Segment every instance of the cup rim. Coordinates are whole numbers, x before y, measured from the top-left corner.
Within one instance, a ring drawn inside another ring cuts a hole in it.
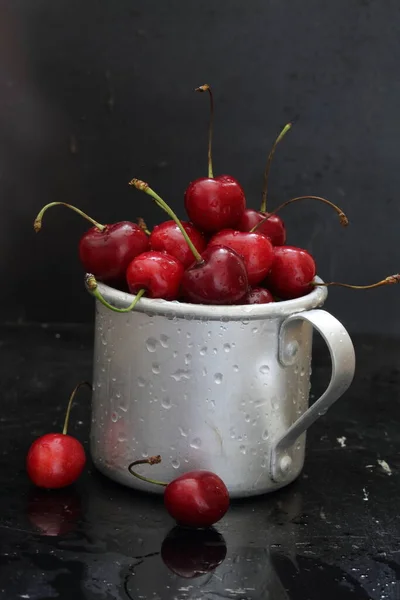
[[[295,299],[265,304],[243,305],[211,305],[193,304],[177,301],[170,301],[159,299],[151,299],[142,297],[137,304],[134,312],[146,313],[151,316],[158,315],[170,318],[200,320],[238,321],[285,317],[295,313],[323,306],[328,294],[327,287],[319,286],[305,296]],[[133,302],[135,296],[111,287],[98,281],[98,289],[107,302],[118,308],[126,307]],[[322,279],[315,277],[313,281],[317,283],[323,283]],[[96,300],[96,304],[102,306],[100,302]]]

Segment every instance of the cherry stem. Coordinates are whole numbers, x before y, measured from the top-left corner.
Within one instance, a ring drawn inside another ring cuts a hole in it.
[[[132,311],[146,291],[145,289],[140,289],[135,296],[134,300],[128,307],[124,308],[118,308],[114,306],[107,302],[98,289],[98,285],[94,275],[90,274],[86,274],[86,283],[87,287],[92,295],[106,307],[111,310],[115,312],[122,313],[126,313]]]
[[[141,180],[134,178],[128,183],[137,189],[151,196],[158,206],[163,209],[178,226],[184,238],[198,263],[202,263],[203,259],[186,232],[181,222],[175,213],[168,205],[155,191],[151,189],[147,183]]]
[[[265,170],[264,175],[264,179],[262,197],[262,201],[260,209],[260,212],[267,212],[267,201],[268,185],[270,169],[271,165],[277,146],[289,130],[291,129],[292,125],[291,123],[287,123],[280,133],[276,139],[268,156]]]
[[[358,290],[365,290],[377,288],[382,286],[395,284],[400,283],[400,274],[395,274],[390,276],[389,276],[382,280],[372,284],[363,286],[359,285],[352,285],[344,283],[336,282],[320,283],[316,282],[311,285],[318,286],[326,286],[324,287],[333,286],[338,286]]]
[[[149,230],[145,221],[142,217],[138,217],[140,218],[137,218],[137,223],[141,230],[149,236],[151,235],[151,231]]]
[[[135,477],[145,482],[157,485],[167,487],[168,483],[148,478],[141,475],[134,471],[133,467],[144,464],[152,465],[161,463],[161,455],[156,455],[158,456],[153,456],[146,459],[143,459],[132,462],[128,467],[129,472]]]
[[[87,220],[98,229],[103,232],[106,228],[106,226],[99,223],[82,211],[74,206],[63,202],[52,202],[43,207],[35,219],[34,224],[34,229],[37,234],[40,231],[42,226],[42,221],[44,213],[51,207],[61,205],[66,207],[74,211],[78,214],[83,217]]]
[[[289,200],[280,205],[279,207],[272,211],[263,219],[252,228],[250,232],[255,232],[259,227],[273,215],[280,211],[283,208],[290,204],[307,199],[316,200],[326,204],[332,207],[337,213],[339,218],[340,224],[344,227],[348,226],[349,222],[348,218],[341,208],[336,205],[328,200],[322,197],[314,196],[301,196]]]
[[[74,389],[70,396],[67,408],[62,434],[66,436],[68,427],[70,414],[73,401],[77,392],[81,387],[85,385],[88,386],[92,391],[92,387],[89,382],[83,381],[85,382],[80,382]]]
[[[208,84],[205,84],[195,89],[195,91],[200,92],[208,92],[210,100],[210,119],[209,124],[208,147],[208,177],[213,179],[212,155],[212,149],[213,127],[214,109],[214,105],[213,96],[211,88]]]

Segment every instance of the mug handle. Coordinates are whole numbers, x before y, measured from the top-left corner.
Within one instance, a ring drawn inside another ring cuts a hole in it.
[[[287,451],[303,433],[341,397],[351,384],[355,369],[355,354],[353,345],[349,335],[340,322],[325,310],[316,309],[290,315],[281,325],[279,336],[279,361],[284,366],[290,366],[295,363],[299,344],[294,334],[294,324],[300,320],[308,322],[322,335],[329,349],[332,363],[332,373],[330,382],[324,393],[315,401],[313,405],[304,412],[274,444],[271,450],[271,476],[273,480],[278,482],[284,480],[291,469],[292,459]]]

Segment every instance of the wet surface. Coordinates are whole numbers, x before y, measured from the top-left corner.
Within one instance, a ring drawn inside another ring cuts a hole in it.
[[[95,471],[90,462],[76,486],[52,494],[31,488],[24,469],[25,454],[32,440],[45,432],[61,430],[68,395],[78,381],[91,378],[92,331],[83,328],[43,327],[2,328],[0,332],[2,396],[1,402],[0,505],[0,597],[9,600],[20,598],[80,600],[149,599],[335,600],[340,599],[396,600],[400,598],[400,519],[399,515],[400,421],[400,341],[375,337],[361,337],[354,339],[358,362],[356,378],[348,394],[311,428],[308,435],[306,462],[302,476],[292,485],[269,496],[234,503],[225,518],[209,533],[190,537],[178,530],[163,508],[162,498],[140,494],[109,481]],[[83,392],[72,410],[70,431],[88,447],[89,429],[89,392]],[[329,380],[329,361],[324,348],[317,343],[314,354],[312,395],[318,396]]]

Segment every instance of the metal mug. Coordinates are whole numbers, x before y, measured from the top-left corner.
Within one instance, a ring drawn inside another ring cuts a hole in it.
[[[289,484],[300,474],[304,463],[306,429],[347,391],[354,375],[355,355],[350,337],[340,322],[326,311],[320,309],[328,295],[326,287],[316,286],[312,293],[297,299],[269,304],[238,306],[209,306],[142,298],[131,313],[115,313],[96,300],[96,310],[91,438],[91,452],[96,467],[111,479],[133,488],[162,493],[164,488],[148,484],[133,477],[126,469],[131,461],[158,454],[162,456],[162,464],[140,468],[148,477],[169,481],[182,473],[195,469],[206,469],[217,473],[225,482],[232,498],[264,494]],[[329,348],[332,361],[332,376],[326,391],[308,408],[313,327],[323,336]],[[108,302],[120,308],[130,305],[134,296],[99,283],[98,289]]]

